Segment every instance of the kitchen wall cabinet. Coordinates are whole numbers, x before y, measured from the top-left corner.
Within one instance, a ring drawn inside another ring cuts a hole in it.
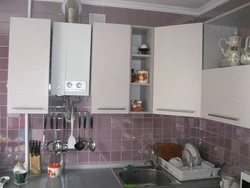
[[[145,114],[146,113],[152,113],[153,85],[153,60],[154,48],[153,44],[154,30],[152,27],[132,26],[132,32],[131,36],[132,42],[131,50],[132,48],[131,65],[131,71],[132,75],[129,77],[131,78],[130,91],[131,113],[137,113],[135,114],[141,113]],[[138,81],[139,75],[137,71],[141,71],[141,70],[149,72],[146,76],[145,80],[149,80],[147,82],[142,81],[142,82]],[[145,52],[141,52],[138,50],[142,44],[146,45],[149,50]],[[137,104],[138,100],[142,102],[142,104]],[[132,107],[132,103],[137,106]]]
[[[203,23],[197,23],[195,24],[190,24],[170,26],[155,28],[155,34],[154,41],[155,39],[154,52],[154,67],[153,112],[154,114],[173,115],[196,117],[200,117],[201,101],[201,82],[202,60],[203,32]]]
[[[129,113],[130,109],[130,88],[130,78],[131,42],[131,26],[127,25],[114,24],[100,23],[94,23],[93,27],[92,40],[92,53],[91,88],[91,109],[92,113]]]
[[[250,95],[250,91],[249,87],[250,83],[250,79],[246,79],[250,74],[250,66],[235,66],[237,67],[232,67],[217,69],[203,70],[202,77],[202,112],[201,116],[204,118],[226,123],[245,127],[250,128],[249,122],[250,116],[250,103],[249,99]]]
[[[50,52],[50,43],[51,21],[46,19],[15,18],[13,16],[10,21],[9,63],[8,72],[8,88],[7,111],[9,113],[22,113],[39,114],[48,112],[49,78]]]
[[[215,18],[204,23],[204,56],[202,76],[202,94],[201,117],[204,118],[221,122],[240,126],[250,128],[249,122],[250,118],[249,101],[250,95],[249,84],[250,66],[244,65],[230,67],[228,63],[227,67],[221,66],[220,61],[225,58],[220,50],[218,43],[221,38],[227,38],[233,35],[235,31],[240,29],[249,22],[245,17],[250,13],[250,3],[248,3],[236,9]],[[224,48],[227,49],[229,45],[225,45]]]
[[[53,25],[52,51],[51,80],[51,94],[60,96],[64,95],[89,96],[90,64],[91,37],[91,25],[84,24],[64,23],[54,22]]]

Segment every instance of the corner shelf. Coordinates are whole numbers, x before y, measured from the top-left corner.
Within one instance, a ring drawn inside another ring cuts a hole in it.
[[[149,83],[130,83],[130,105],[132,101],[137,100],[142,101],[142,106],[145,111],[140,112],[134,111],[130,111],[131,114],[139,114],[152,113],[152,99],[153,87],[151,83],[153,83],[153,74],[152,76],[153,70],[153,46],[154,30],[152,27],[132,26],[131,41],[132,39],[131,50],[134,46],[138,47],[142,45],[142,44],[146,44],[149,48],[150,49],[149,54],[142,54],[132,53],[131,56],[131,69],[134,69],[135,73],[139,70],[145,70],[149,72],[149,76],[148,77]]]
[[[249,25],[249,20],[247,19],[250,15],[250,3],[246,3],[246,4],[232,10],[214,18],[205,22],[204,23],[204,36],[203,47],[204,51],[203,62],[203,70],[210,69],[215,69],[220,68],[219,61],[225,59],[225,58],[221,51],[218,44],[220,39],[223,38],[228,39],[228,37],[233,36],[235,31],[236,30],[240,31],[242,28],[246,29],[246,27],[244,27]],[[245,38],[247,36],[242,36],[242,34],[239,34],[240,37],[242,37],[242,48],[244,48],[244,44]],[[229,45],[224,45],[223,48],[227,49]],[[247,27],[247,32],[244,33],[246,33],[250,30]]]
[[[131,83],[132,86],[150,86],[152,84],[148,83]]]
[[[132,58],[134,59],[135,58],[149,58],[152,56],[149,54],[132,54]]]

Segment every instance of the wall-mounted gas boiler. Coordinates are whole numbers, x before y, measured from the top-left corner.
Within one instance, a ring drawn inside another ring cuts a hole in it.
[[[51,74],[51,95],[55,95],[60,96],[65,95],[88,96],[89,94],[90,67],[91,36],[91,25],[70,23],[64,23],[54,22],[53,25],[52,51]]]

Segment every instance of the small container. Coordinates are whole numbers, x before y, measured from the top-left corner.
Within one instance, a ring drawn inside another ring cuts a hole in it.
[[[22,162],[18,162],[14,167],[13,171],[16,172],[14,171],[25,170],[24,166]]]
[[[21,184],[25,183],[26,175],[27,175],[27,171],[25,170],[16,170],[18,171],[14,171],[14,183],[17,184]]]
[[[148,71],[143,70],[139,70],[138,72],[137,70],[138,79],[138,83],[148,83],[148,73],[149,75]]]
[[[61,173],[61,165],[57,163],[52,163],[52,164],[48,166],[48,175],[53,178],[58,177]]]

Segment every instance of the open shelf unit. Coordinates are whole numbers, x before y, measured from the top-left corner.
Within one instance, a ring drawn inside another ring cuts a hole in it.
[[[154,30],[152,27],[132,26],[132,32],[131,37],[132,35],[131,41],[132,39],[131,45],[132,43],[131,49],[135,48],[139,48],[142,44],[146,44],[150,50],[147,54],[143,54],[137,53],[132,51],[131,60],[131,68],[130,101],[131,105],[133,100],[142,101],[142,103],[143,111],[132,111],[132,106],[131,109],[131,113],[152,113],[152,102],[153,80],[153,44]],[[148,83],[139,83],[133,82],[132,74],[132,70],[133,68],[135,75],[137,71],[142,70],[148,71]]]
[[[235,31],[237,30],[239,34],[240,37],[242,37],[242,48],[244,48],[246,36],[242,36],[240,31],[244,28],[244,30],[248,28],[249,30],[250,23],[248,17],[249,19],[250,13],[250,3],[247,3],[237,8],[219,16],[205,22],[204,25],[204,48],[203,65],[203,69],[215,69],[220,67],[219,62],[221,60],[225,59],[224,55],[223,55],[219,46],[219,40],[224,37],[227,41],[229,36],[233,36]],[[228,45],[224,42],[223,44],[222,42],[222,47],[226,50],[228,49]]]

